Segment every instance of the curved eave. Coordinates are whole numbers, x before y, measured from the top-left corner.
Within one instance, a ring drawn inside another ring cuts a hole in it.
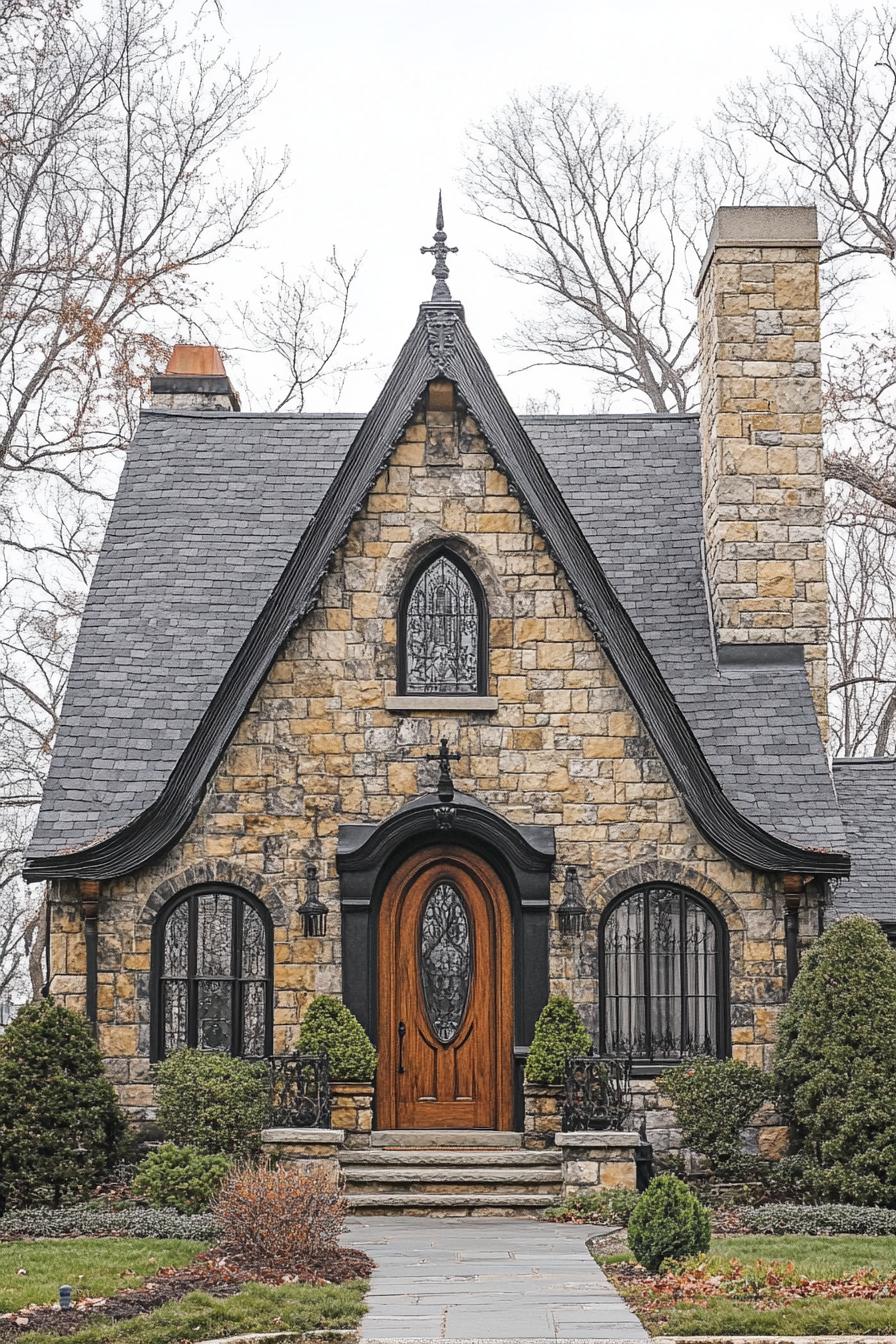
[[[694,823],[707,840],[734,862],[758,871],[843,876],[849,873],[849,855],[803,848],[772,835],[741,814],[723,792],[677,702],[544,465],[523,430],[465,324],[459,305],[425,305],[382,391],[355,438],[324,499],[158,798],[129,824],[107,838],[75,852],[32,857],[25,866],[26,879],[75,878],[106,879],[125,875],[150,862],[176,842],[197,813],[208,781],[260,685],[293,628],[314,604],[319,585],[429,381],[440,376],[454,381],[521,502],[569,580],[582,611],[638,713]],[[438,345],[430,339],[426,319],[434,315],[449,323],[452,336]]]

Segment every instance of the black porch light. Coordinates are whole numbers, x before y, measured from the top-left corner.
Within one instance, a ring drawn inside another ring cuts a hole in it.
[[[322,937],[326,932],[328,909],[319,896],[319,882],[317,865],[309,863],[305,868],[305,878],[307,889],[306,899],[299,908],[302,924],[304,937]]]
[[[587,911],[576,866],[570,865],[565,869],[564,895],[558,911],[560,933],[578,935],[585,929]]]

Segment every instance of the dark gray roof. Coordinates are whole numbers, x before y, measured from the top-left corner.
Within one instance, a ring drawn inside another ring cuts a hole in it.
[[[859,913],[888,922],[896,922],[896,757],[842,758],[834,761],[834,780],[852,860],[851,875],[836,886],[833,902],[833,917]]]
[[[31,851],[32,857],[80,848],[118,830],[153,802],[186,746],[224,673],[247,636],[363,421],[361,416],[154,413],[144,415],[129,454],[95,576],[74,660],[63,717]],[[716,670],[700,563],[700,459],[696,416],[524,416],[521,421],[664,674],[727,795],[745,816],[777,835],[809,847],[842,849],[843,834],[803,668],[795,665]]]

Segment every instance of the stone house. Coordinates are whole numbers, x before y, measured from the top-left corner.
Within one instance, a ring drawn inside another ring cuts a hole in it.
[[[656,1108],[655,1080],[669,1064],[697,1050],[768,1064],[778,1016],[803,950],[834,915],[853,909],[896,919],[896,894],[876,870],[892,814],[893,764],[829,765],[817,233],[814,208],[719,210],[698,287],[702,414],[515,415],[447,287],[444,229],[435,234],[436,282],[375,404],[365,415],[243,412],[216,350],[179,346],[153,389],[126,463],[88,602],[26,876],[50,883],[49,991],[89,1015],[124,1103],[138,1116],[152,1116],[154,1062],[181,1044],[257,1057],[289,1051],[311,995],[342,995],[380,1050],[374,1125],[384,1129],[518,1130],[523,1123],[522,1072],[535,1021],[550,992],[565,991],[581,1009],[599,1051],[629,1053],[654,1140],[675,1146],[674,1118]]]

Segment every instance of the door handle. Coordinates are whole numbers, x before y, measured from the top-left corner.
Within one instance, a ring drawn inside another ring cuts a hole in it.
[[[398,1074],[402,1074],[406,1071],[404,1069],[403,1058],[404,1040],[406,1033],[406,1026],[403,1020],[398,1022],[398,1037],[399,1041],[398,1060]]]

